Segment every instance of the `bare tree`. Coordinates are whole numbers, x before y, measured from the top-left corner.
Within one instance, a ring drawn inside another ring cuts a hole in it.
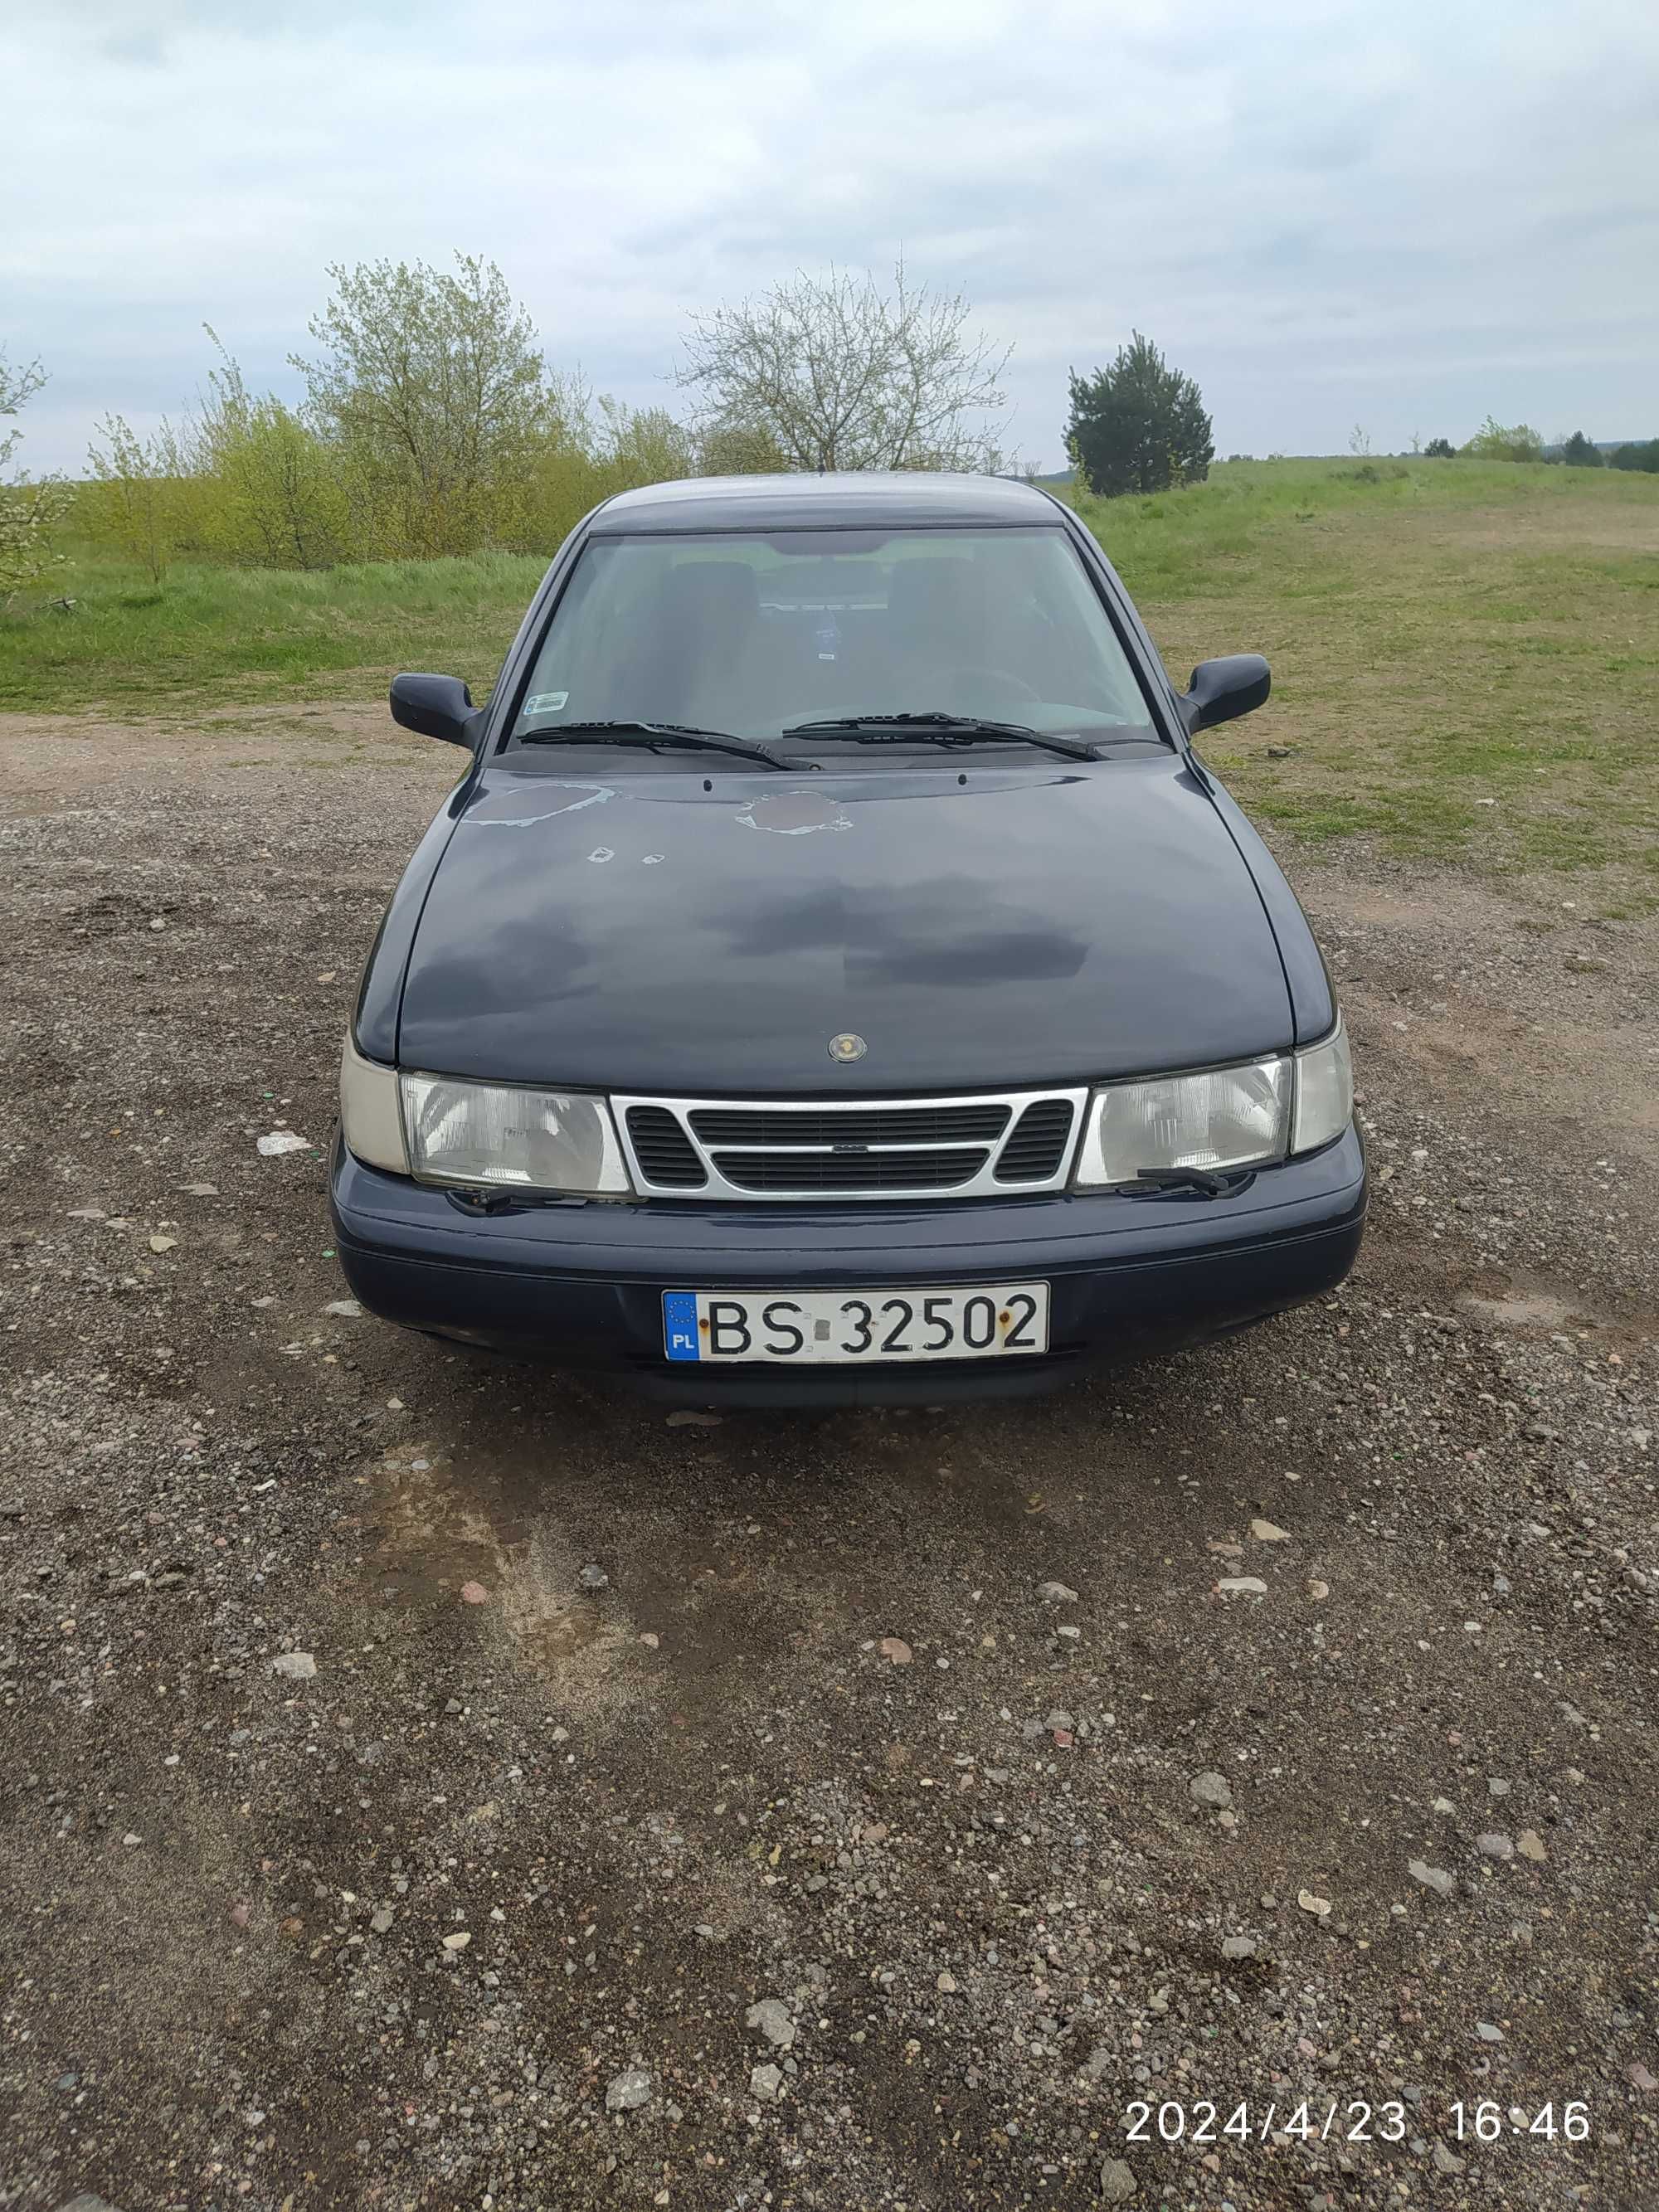
[[[70,500],[68,488],[55,476],[40,479],[0,474],[0,607],[60,558],[53,550],[53,536],[67,514]],[[0,419],[15,416],[47,380],[39,360],[15,367],[0,349]],[[6,471],[23,434],[14,428],[0,435],[0,471]]]
[[[0,349],[0,417],[15,417],[30,398],[44,386],[47,378],[39,359],[14,368],[3,349]],[[8,465],[23,434],[15,428],[0,438],[0,468]]]
[[[690,317],[677,382],[698,395],[697,426],[707,443],[743,434],[769,441],[789,469],[994,471],[1002,460],[991,417],[1005,407],[1000,380],[1013,348],[1000,349],[971,329],[968,301],[912,283],[901,262],[888,291],[871,275],[831,270],[823,279],[800,273],[758,296]]]

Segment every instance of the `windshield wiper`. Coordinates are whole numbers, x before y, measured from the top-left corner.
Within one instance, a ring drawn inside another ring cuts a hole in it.
[[[561,723],[557,727],[520,732],[518,741],[522,744],[553,744],[597,737],[602,741],[653,749],[674,746],[724,751],[788,770],[799,770],[802,763],[790,761],[762,744],[744,740],[724,732],[672,723],[623,719]]]
[[[1049,735],[1024,725],[937,711],[916,713],[865,714],[810,720],[785,728],[780,734],[787,738],[813,736],[845,737],[849,742],[873,744],[902,742],[904,738],[949,746],[1010,740],[1031,744],[1070,758],[1091,761],[1098,757],[1092,746],[1079,741]]]

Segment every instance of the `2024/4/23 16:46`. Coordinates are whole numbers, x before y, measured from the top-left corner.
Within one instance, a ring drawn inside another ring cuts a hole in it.
[[[1245,2100],[1223,2118],[1220,2106],[1203,2100],[1192,2104],[1133,2102],[1125,2110],[1127,2141],[1265,2142],[1270,2137],[1360,2143],[1374,2141],[1401,2143],[1418,2124],[1403,2103],[1394,2100],[1376,2106],[1357,2099],[1343,2104],[1253,2106]],[[1581,2142],[1590,2134],[1588,2106],[1582,2100],[1547,2104],[1529,2112],[1518,2106],[1505,2109],[1492,2100],[1468,2105],[1455,2101],[1449,2107],[1449,2131],[1456,2140],[1493,2142],[1509,2136]]]

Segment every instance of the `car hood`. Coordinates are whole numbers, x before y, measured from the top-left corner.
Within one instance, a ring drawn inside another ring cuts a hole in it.
[[[693,771],[618,774],[613,782],[493,769],[460,810],[415,933],[401,1006],[398,1059],[405,1066],[483,1078],[647,1093],[858,1095],[1064,1083],[1249,1057],[1292,1042],[1291,1008],[1278,950],[1252,876],[1201,783],[1173,756],[1070,766],[834,769],[788,780],[727,770],[712,756]],[[856,1060],[832,1062],[830,1040],[850,1031],[867,1045]]]

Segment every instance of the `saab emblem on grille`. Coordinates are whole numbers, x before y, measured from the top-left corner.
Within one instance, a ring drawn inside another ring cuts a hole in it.
[[[866,1041],[856,1033],[839,1033],[830,1041],[828,1050],[832,1060],[842,1063],[856,1061],[864,1056],[867,1049]]]

